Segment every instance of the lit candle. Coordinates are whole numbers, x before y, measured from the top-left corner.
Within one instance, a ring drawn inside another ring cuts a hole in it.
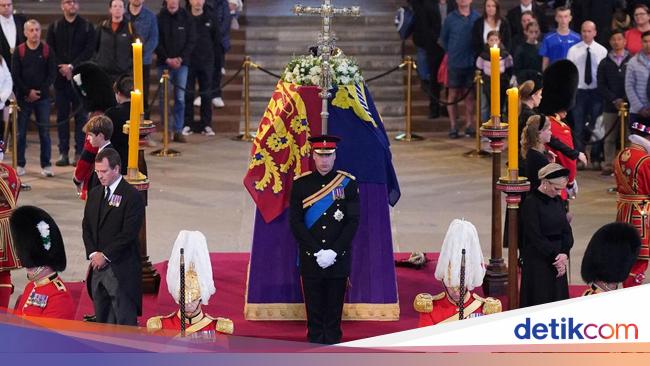
[[[490,56],[491,76],[490,74],[491,82],[491,93],[490,97],[491,103],[491,116],[493,117],[497,116],[500,117],[501,113],[500,108],[500,49],[496,46],[490,48]]]
[[[143,111],[141,110],[142,96],[140,90],[135,90],[131,92],[131,103],[129,127],[128,146],[128,164],[127,166],[129,170],[134,169],[138,170],[139,133],[140,119]]]
[[[144,90],[143,81],[143,67],[142,44],[140,39],[136,39],[135,43],[132,43],[133,55],[133,61],[134,89],[142,91]],[[144,102],[142,98],[139,107],[144,111]]]
[[[518,131],[519,99],[518,89],[514,87],[507,90],[508,102],[508,167],[510,172],[518,172],[518,156],[519,152],[518,145],[518,140],[519,136]]]

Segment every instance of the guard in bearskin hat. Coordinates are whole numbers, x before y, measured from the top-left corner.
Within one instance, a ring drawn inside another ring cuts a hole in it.
[[[15,310],[15,315],[23,315],[67,319],[74,319],[74,301],[57,273],[66,269],[66,258],[64,245],[61,233],[56,223],[48,213],[38,207],[30,206],[23,206],[16,209],[10,217],[10,226],[18,256],[23,266],[26,270],[29,281],[26,286]]]
[[[414,308],[420,315],[418,327],[421,327],[454,321],[496,313],[501,311],[502,307],[500,300],[489,297],[484,299],[471,291],[482,285],[486,270],[477,231],[474,225],[467,221],[456,219],[451,223],[445,236],[435,271],[435,277],[442,282],[445,291],[435,295],[424,293],[418,294],[414,301]]]
[[[21,267],[20,262],[17,255],[9,226],[9,218],[17,204],[17,200],[21,186],[21,182],[15,171],[11,166],[0,163],[0,308],[8,308],[10,298],[14,288],[11,279],[10,271]]]
[[[627,278],[623,282],[624,287],[636,286],[642,284],[644,280],[650,257],[649,242],[650,219],[647,214],[650,207],[650,127],[638,122],[633,122],[630,126],[631,135],[629,137],[630,144],[619,153],[613,163],[617,188],[617,216],[616,221],[628,223],[636,228],[641,238],[641,246],[637,260],[632,267]]]
[[[589,289],[584,292],[583,296],[617,289],[619,284],[627,279],[631,269],[635,262],[641,246],[641,239],[636,229],[627,223],[615,222],[603,226],[594,234],[587,247],[582,261],[581,274],[584,281],[590,285]]]
[[[567,60],[559,60],[550,65],[544,72],[543,79],[542,101],[539,107],[540,112],[548,116],[551,123],[551,128],[552,136],[556,138],[561,142],[572,150],[575,150],[572,130],[566,121],[566,117],[569,110],[574,107],[578,83],[578,70],[572,62]],[[578,155],[555,149],[551,146],[546,147],[556,155],[556,162],[569,170],[567,189],[561,196],[565,200],[569,197],[575,197],[578,191],[576,176],[577,167],[576,162]]]

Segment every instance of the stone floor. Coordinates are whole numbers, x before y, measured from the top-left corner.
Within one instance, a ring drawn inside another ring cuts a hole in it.
[[[250,144],[231,140],[231,136],[219,135],[212,137],[192,135],[187,144],[173,144],[173,148],[182,151],[182,156],[173,158],[147,157],[151,183],[147,217],[149,252],[152,262],[167,260],[178,231],[182,229],[200,230],[207,236],[210,250],[216,252],[249,252],[252,235],[254,204],[241,182],[246,171]],[[394,251],[439,251],[448,225],[453,218],[464,218],[476,224],[487,261],[490,253],[490,159],[464,157],[463,153],[473,148],[474,139],[448,140],[445,135],[435,134],[420,142],[395,142],[392,146],[395,164],[402,190],[401,200],[391,211]],[[73,167],[54,167],[55,178],[41,178],[38,160],[38,139],[36,134],[28,136],[28,163],[23,181],[31,185],[33,190],[20,193],[19,205],[37,205],[50,212],[60,226],[65,241],[68,265],[63,275],[66,281],[83,280],[87,268],[81,235],[81,221],[84,203],[77,199],[71,179]],[[579,173],[580,193],[571,206],[576,216],[572,224],[574,232],[575,244],[572,254],[571,278],[573,283],[581,283],[579,269],[584,249],[592,234],[598,227],[613,220],[615,213],[615,196],[607,193],[607,188],[613,185],[614,179],[588,171]],[[26,280],[23,270],[13,272],[14,282],[19,290],[24,286]],[[7,155],[5,162],[12,160]],[[53,153],[53,161],[58,157]]]

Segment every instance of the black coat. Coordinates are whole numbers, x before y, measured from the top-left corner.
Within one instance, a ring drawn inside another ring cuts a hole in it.
[[[142,301],[141,260],[139,250],[139,234],[144,220],[145,206],[142,194],[123,179],[116,188],[114,194],[122,197],[119,207],[109,206],[103,201],[104,187],[100,185],[89,192],[82,222],[83,238],[87,259],[92,252],[101,252],[109,259],[108,263],[117,278],[120,287],[137,305],[139,314],[141,313]],[[87,285],[91,284],[92,270],[88,272]],[[103,215],[100,215],[100,205],[107,205],[103,210]]]
[[[527,195],[522,207],[523,245],[520,249],[522,260],[522,274],[520,296],[520,306],[525,307],[567,299],[569,298],[567,274],[558,278],[556,268],[552,265],[557,255],[563,253],[568,256],[573,244],[573,236],[571,227],[567,219],[563,201],[558,197],[552,198],[542,193],[538,189]]]
[[[11,65],[12,61],[11,50],[6,36],[0,26],[0,52],[3,58],[7,63],[11,71]],[[16,26],[16,40],[15,45],[16,47],[21,43],[25,42],[24,29],[24,24],[26,20],[23,16],[18,14],[13,15],[14,22]]]
[[[597,77],[597,90],[599,94],[603,99],[603,111],[609,113],[616,113],[617,109],[613,103],[614,100],[619,99],[627,100],[625,89],[625,75],[627,64],[632,57],[628,53],[619,66],[616,63],[610,53],[608,56],[601,61],[598,66]]]
[[[506,17],[510,26],[510,30],[512,35],[519,34],[523,34],[523,30],[521,24],[521,8],[518,3],[516,6],[508,10]],[[532,1],[532,11],[540,26],[540,30],[542,34],[546,33],[549,31],[547,23],[546,16],[543,9],[537,5],[535,1]]]
[[[321,278],[340,278],[349,276],[351,265],[351,244],[358,226],[360,214],[358,186],[355,180],[351,179],[344,190],[345,197],[335,201],[315,223],[309,230],[305,225],[304,216],[308,208],[303,208],[302,201],[317,192],[338,176],[337,171],[332,171],[324,176],[316,171],[293,182],[291,196],[289,221],[293,234],[299,245],[299,256],[301,275],[306,277]],[[331,249],[337,253],[336,262],[330,267],[323,269],[318,265],[314,254],[322,249]],[[334,215],[339,210],[343,215],[342,219],[337,220]]]
[[[71,64],[75,67],[88,60],[93,56],[95,43],[95,31],[93,25],[79,15],[72,23],[67,22],[64,17],[58,20],[48,27],[47,36],[47,42],[54,54],[56,64]],[[57,71],[57,76],[55,80],[54,86],[59,89],[63,88],[71,82],[65,78]]]
[[[432,52],[436,49],[442,26],[441,16],[437,0],[409,0],[414,13],[414,18],[413,41],[416,46],[424,49],[428,52]],[[456,0],[449,0],[447,3],[447,15],[457,8]]]
[[[130,21],[124,19],[120,24],[114,33],[111,27],[111,19],[102,22],[98,28],[96,34],[95,54],[92,59],[107,72],[113,80],[117,79],[120,75],[132,72],[133,63],[132,54],[132,43],[135,42],[136,36],[135,29]]]
[[[164,7],[157,16],[159,32],[159,42],[155,51],[159,65],[164,65],[167,58],[181,57],[183,65],[189,65],[192,52],[195,46],[196,36],[194,21],[189,12],[180,7],[173,15]]]
[[[483,40],[483,35],[485,24],[484,17],[480,17],[473,23],[472,32],[472,47],[475,55],[477,56],[485,50],[487,42]],[[511,53],[511,35],[510,28],[508,22],[505,18],[501,18],[501,23],[499,27],[499,32],[501,43],[506,50]]]

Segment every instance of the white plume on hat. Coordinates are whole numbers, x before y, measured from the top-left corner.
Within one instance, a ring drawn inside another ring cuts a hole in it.
[[[209,253],[205,236],[199,231],[193,231],[181,230],[174,244],[168,264],[167,274],[166,276],[168,291],[174,299],[177,304],[180,300],[180,249],[184,248],[184,261],[186,274],[192,267],[198,276],[202,304],[207,305],[210,297],[216,292],[213,276]]]
[[[451,223],[445,236],[435,271],[435,278],[441,281],[448,287],[460,287],[460,273],[462,254],[462,249],[466,249],[465,258],[465,287],[470,291],[477,287],[481,286],[486,270],[477,231],[473,224],[464,220],[454,219]]]

